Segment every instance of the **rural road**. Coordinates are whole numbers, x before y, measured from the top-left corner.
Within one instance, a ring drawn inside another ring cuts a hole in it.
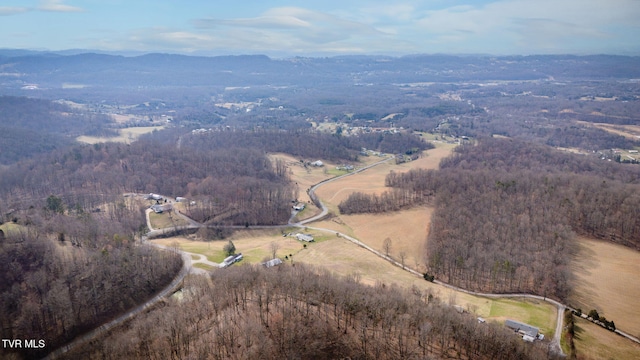
[[[219,264],[207,260],[205,256],[200,254],[194,254],[161,245],[146,242],[146,238],[152,238],[175,232],[176,228],[162,229],[152,229],[148,214],[152,210],[148,209],[146,213],[147,226],[149,231],[143,238],[143,242],[167,251],[178,251],[183,257],[183,267],[171,283],[151,299],[111,321],[106,323],[49,354],[45,359],[56,359],[78,345],[91,341],[114,327],[119,325],[145,310],[150,308],[179,288],[185,276],[189,273],[207,273],[208,271],[193,267],[193,263],[200,263],[219,268]],[[344,238],[401,268],[419,277],[423,277],[423,274],[404,265],[367,245],[359,240],[348,235],[330,229],[305,226],[305,225],[324,218],[328,213],[328,207],[315,195],[315,191],[321,186],[358,173],[378,165],[390,161],[394,156],[385,159],[366,166],[349,173],[322,181],[309,188],[309,197],[321,208],[321,212],[314,216],[296,223],[291,222],[292,216],[287,225],[251,226],[252,229],[261,228],[282,228],[290,226],[301,228],[307,227],[314,230],[331,233]],[[525,298],[542,300],[554,304],[558,311],[554,338],[551,344],[551,349],[558,354],[564,355],[560,346],[560,338],[562,331],[564,309],[575,310],[553,299],[531,294],[497,294],[474,292],[451,285],[435,279],[434,283],[454,290],[472,295],[491,298]],[[189,222],[189,225],[180,227],[180,229],[195,229],[205,226],[196,222],[180,212],[175,212]],[[639,344],[640,340],[619,330],[615,332]],[[243,226],[226,226],[230,228],[246,228]],[[200,257],[194,261],[191,256]]]
[[[185,277],[191,270],[191,257],[185,253],[181,253],[183,260],[183,265],[180,271],[166,287],[153,297],[146,302],[130,310],[118,317],[73,340],[69,343],[59,348],[52,352],[43,359],[47,360],[56,359],[78,346],[95,339],[115,327],[154,306],[159,302],[177,290],[182,286],[182,282]]]
[[[560,355],[564,355],[560,345],[560,339],[562,331],[563,321],[563,314],[567,306],[555,300],[540,296],[528,294],[496,294],[475,292],[463,289],[443,282],[435,279],[434,283],[451,289],[457,291],[473,295],[492,298],[525,298],[542,300],[554,304],[557,308],[558,312],[554,338],[551,344],[552,350]],[[328,214],[328,209],[324,203],[315,195],[315,191],[321,186],[368,169],[393,159],[393,156],[384,160],[380,161],[359,169],[351,173],[325,180],[320,182],[309,189],[309,195],[314,202],[322,209],[321,213],[315,216],[297,223],[291,223],[290,225],[303,228],[307,224],[321,219]],[[332,233],[344,238],[384,259],[401,268],[417,276],[423,277],[423,274],[370,247],[359,240],[350,236],[330,229],[311,227],[306,227],[319,231]]]

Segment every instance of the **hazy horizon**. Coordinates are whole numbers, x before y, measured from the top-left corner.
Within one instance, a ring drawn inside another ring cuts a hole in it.
[[[172,53],[189,55],[262,54],[275,57],[356,55],[379,55],[400,56],[413,54],[492,55],[570,54],[575,55],[609,54],[616,55],[640,55],[640,0],[589,1],[567,0],[501,0],[417,1],[407,0],[392,4],[376,0],[340,2],[334,0],[298,2],[290,0],[278,0],[267,3],[252,0],[237,2],[224,1],[214,3],[198,0],[180,2],[143,0],[134,2],[119,0],[100,1],[84,0],[53,0],[29,1],[7,0],[0,8],[0,48],[59,52],[71,49],[82,49],[101,52],[140,53]]]

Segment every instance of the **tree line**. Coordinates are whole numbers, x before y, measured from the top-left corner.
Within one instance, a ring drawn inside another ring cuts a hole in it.
[[[210,276],[188,277],[180,297],[167,301],[166,306],[134,319],[126,328],[94,343],[85,346],[68,355],[72,358],[80,355],[92,358],[117,359],[184,358],[219,359],[269,359],[292,358],[312,359],[343,358],[366,359],[426,359],[446,357],[489,359],[542,359],[553,358],[543,343],[527,344],[500,324],[480,324],[472,315],[459,313],[430,295],[416,288],[410,291],[382,284],[372,287],[359,284],[357,277],[338,278],[327,271],[297,264],[293,266],[284,265],[269,269],[253,266],[239,266],[213,272]]]

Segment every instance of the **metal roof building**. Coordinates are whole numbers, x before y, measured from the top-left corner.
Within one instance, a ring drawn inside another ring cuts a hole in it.
[[[516,321],[507,319],[505,322],[505,325],[510,328],[525,335],[528,335],[535,338],[538,335],[539,329],[530,325]]]

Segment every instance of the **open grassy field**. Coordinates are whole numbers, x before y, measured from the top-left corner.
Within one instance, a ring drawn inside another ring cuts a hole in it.
[[[640,337],[640,276],[640,252],[621,245],[583,237],[579,238],[580,249],[572,264],[572,271],[576,278],[574,292],[570,299],[572,305],[580,308],[585,312],[595,309],[609,320],[613,320],[618,328],[635,336]]]
[[[18,233],[23,230],[27,231],[26,230],[26,227],[22,225],[16,224],[12,222],[7,222],[0,225],[0,230],[1,230],[6,234],[4,235],[8,235],[12,233]]]
[[[79,136],[76,140],[83,143],[92,144],[108,142],[116,142],[129,143],[136,140],[139,136],[145,134],[150,133],[156,130],[160,130],[164,129],[164,126],[153,126],[151,127],[135,127],[120,129],[118,131],[120,135],[116,137],[108,137],[84,136]]]
[[[575,335],[574,339],[578,359],[600,360],[605,359],[628,360],[635,360],[640,358],[640,345],[633,342],[586,320],[574,317],[575,321]]]
[[[389,237],[392,243],[389,255],[398,259],[403,251],[407,256],[407,264],[418,270],[423,270],[424,247],[429,229],[429,220],[434,209],[427,207],[418,207],[411,209],[385,214],[369,214],[341,215],[337,218],[314,224],[315,226],[334,229],[355,237],[376,249],[382,250],[384,240]],[[388,190],[384,185],[386,175],[391,171],[400,173],[419,168],[428,169],[437,169],[441,160],[445,157],[450,155],[455,146],[438,142],[435,149],[427,150],[420,159],[407,163],[397,165],[392,161],[377,166],[364,172],[338,180],[318,188],[318,194],[331,210],[337,214],[337,205],[355,191],[378,194]]]
[[[404,270],[380,258],[371,252],[342,238],[332,237],[329,240],[309,246],[293,257],[295,262],[307,264],[326,268],[339,275],[346,276],[357,276],[363,284],[373,285],[379,283],[389,285],[393,284],[402,288],[408,289],[414,287],[425,293],[430,293],[444,302],[453,305],[458,305],[466,310],[488,319],[503,323],[507,318],[529,323],[539,327],[545,335],[552,336],[555,328],[556,310],[554,306],[542,301],[530,300],[493,299],[461,293],[427,281]]]
[[[160,213],[150,212],[149,214],[149,218],[151,225],[154,229],[160,229],[173,227],[178,226],[186,226],[190,224],[183,218],[174,214],[167,212]]]
[[[304,244],[291,237],[283,237],[279,231],[255,230],[244,230],[234,234],[231,238],[238,252],[244,255],[243,263],[257,264],[271,257],[271,243],[276,242],[279,247],[277,254],[280,258],[291,255],[286,264],[303,263],[328,269],[335,274],[343,276],[357,276],[363,284],[373,285],[379,283],[389,286],[394,285],[407,289],[414,287],[425,294],[430,293],[445,303],[459,306],[486,319],[501,322],[507,318],[530,323],[541,328],[545,335],[551,336],[555,319],[555,309],[545,302],[493,299],[460,293],[427,281],[385,261],[369,251],[333,234],[311,230],[305,231],[314,235],[317,242]],[[153,240],[153,242],[169,246],[176,244],[185,251],[205,255],[208,260],[219,263],[226,257],[222,250],[227,240],[205,242],[177,237]],[[207,270],[211,269],[198,266]]]
[[[556,325],[556,318],[557,314],[556,307],[549,303],[535,299],[520,300],[510,299],[493,299],[488,318],[502,323],[507,319],[514,319],[534,326],[539,328],[541,333],[547,336],[554,333]]]
[[[297,253],[304,249],[304,244],[293,237],[283,237],[279,231],[253,230],[245,230],[237,232],[228,239],[216,241],[196,241],[181,237],[152,240],[156,243],[167,246],[178,245],[180,249],[192,253],[205,255],[209,261],[220,263],[226,256],[223,249],[229,240],[233,242],[236,248],[236,253],[243,253],[243,262],[254,264],[262,262],[266,259],[271,259],[271,244],[276,242],[278,249],[276,253],[277,257],[283,258],[291,254],[295,257]],[[328,235],[312,231],[305,232],[312,234],[317,242],[320,243],[328,239]],[[308,247],[315,245],[315,243],[307,244]]]
[[[382,244],[387,237],[391,240],[389,255],[396,259],[400,259],[400,255],[403,251],[406,256],[406,264],[416,270],[425,271],[423,258],[425,253],[424,247],[429,227],[429,221],[434,208],[421,206],[406,210],[383,214],[367,214],[345,215],[315,223],[313,226],[335,230],[357,238],[373,248],[384,253]]]
[[[384,185],[385,176],[391,171],[400,173],[409,171],[411,169],[421,168],[426,169],[437,169],[441,159],[450,155],[455,146],[449,144],[437,143],[436,148],[424,152],[421,158],[410,162],[396,165],[393,161],[378,165],[364,172],[335,181],[320,187],[317,192],[318,196],[325,202],[336,205],[348,197],[350,193],[357,191],[370,194],[373,193],[378,194],[388,190]],[[368,157],[377,161],[381,159],[376,157]]]
[[[630,139],[637,140],[640,138],[640,125],[616,125],[604,123],[595,123],[583,121],[577,121],[579,124],[598,128],[614,134],[623,136]]]

